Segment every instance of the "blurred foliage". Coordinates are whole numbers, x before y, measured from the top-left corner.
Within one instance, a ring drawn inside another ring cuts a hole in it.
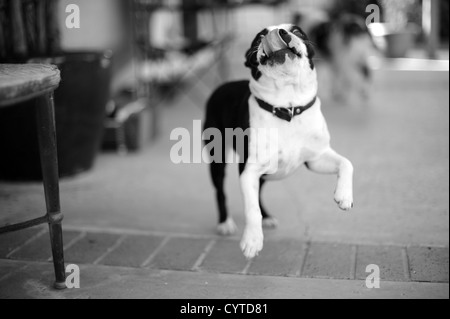
[[[402,31],[410,22],[411,24],[413,18],[419,18],[421,13],[421,0],[382,0],[382,6],[383,4],[385,22],[389,23],[393,30]],[[419,17],[415,16],[419,13]]]
[[[381,11],[383,11],[381,0],[335,0],[333,5],[330,10],[330,15],[333,17],[339,16],[345,13],[349,13],[354,14],[360,16],[364,18],[368,15],[366,11],[367,6],[374,4],[380,7]],[[391,1],[397,1],[393,0]]]
[[[404,27],[405,23],[413,23],[418,25],[422,25],[422,0],[335,0],[331,8],[330,13],[333,16],[338,16],[344,13],[350,13],[358,15],[362,17],[367,17],[366,9],[368,5],[373,4],[377,5],[381,8],[382,22],[395,22],[399,28]],[[441,37],[443,41],[448,42],[449,40],[449,14],[450,0],[440,0],[441,6]]]
[[[388,22],[395,23],[403,27],[409,22],[412,22],[417,24],[421,24],[421,6],[422,0],[335,0],[334,4],[331,8],[331,16],[338,16],[344,13],[349,13],[358,15],[365,18],[368,14],[366,11],[367,6],[372,5],[377,5],[380,9],[382,17],[382,22]],[[442,0],[447,2],[449,0]]]
[[[270,5],[272,6],[282,4],[288,2],[288,0],[134,0],[137,4],[141,5],[157,7],[172,7],[170,8],[182,7],[186,9],[193,9],[195,10],[201,8],[218,6],[235,5],[257,4]]]

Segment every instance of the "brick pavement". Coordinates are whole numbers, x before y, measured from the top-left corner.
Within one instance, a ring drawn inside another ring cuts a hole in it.
[[[203,236],[156,233],[147,233],[140,231],[65,228],[65,251],[67,264],[125,267],[140,269],[171,270],[217,274],[328,279],[353,280],[364,280],[367,276],[365,270],[368,265],[375,264],[381,268],[381,281],[399,282],[449,283],[449,249],[444,247],[430,247],[378,246],[356,245],[340,243],[308,242],[280,239],[266,240],[266,247],[261,256],[252,261],[247,261],[240,252],[238,238],[230,238],[226,239],[213,236]],[[34,229],[2,236],[0,243],[0,260],[51,262],[51,254],[47,231],[40,226]],[[2,277],[16,269],[3,269],[4,273],[0,273],[0,286]]]

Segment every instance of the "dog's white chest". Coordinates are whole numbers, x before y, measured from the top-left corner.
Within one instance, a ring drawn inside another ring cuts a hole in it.
[[[266,152],[266,157],[258,156],[258,160],[265,168],[269,167],[269,172],[266,177],[268,179],[282,179],[294,173],[296,170],[307,162],[313,160],[323,152],[330,144],[330,135],[324,118],[320,109],[320,100],[318,104],[300,116],[295,117],[291,123],[280,119],[260,108],[252,102],[250,104],[250,124],[252,128],[262,129],[266,129],[270,131],[270,147],[263,143],[255,139],[250,142],[250,159],[254,155],[251,150],[257,150],[259,155]]]

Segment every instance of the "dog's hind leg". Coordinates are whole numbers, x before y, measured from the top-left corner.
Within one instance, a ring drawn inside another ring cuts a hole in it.
[[[219,213],[219,225],[217,230],[220,235],[227,236],[231,236],[237,231],[237,227],[233,219],[229,216],[227,207],[226,203],[225,188],[224,190],[225,184],[226,163],[225,162],[221,163],[212,163],[210,167],[212,179],[216,190],[216,195]]]
[[[225,179],[227,164],[227,160],[226,162],[229,147],[228,147],[221,142],[220,148],[215,148],[215,144],[211,144],[215,139],[216,137],[208,134],[208,129],[220,127],[214,121],[207,121],[204,130],[205,143],[207,150],[211,157],[210,172],[213,184],[215,188],[219,215],[219,224],[217,228],[218,233],[223,236],[231,236],[237,231],[237,227],[234,221],[229,215],[226,203],[225,186]],[[223,131],[220,131],[222,137],[224,136]],[[215,153],[219,151],[222,153]]]
[[[263,227],[266,229],[274,229],[278,227],[278,221],[268,213],[262,201],[262,196],[263,188],[266,183],[266,179],[261,178],[260,183],[260,195],[259,193],[260,199],[259,198],[260,204],[260,206],[262,214],[263,220]]]

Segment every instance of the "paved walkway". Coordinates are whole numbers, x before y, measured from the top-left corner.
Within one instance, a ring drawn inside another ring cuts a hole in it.
[[[207,236],[154,233],[146,233],[141,231],[113,230],[108,231],[91,228],[80,229],[67,227],[64,236],[66,241],[65,250],[67,264],[75,264],[81,267],[81,289],[58,292],[50,289],[52,274],[51,256],[47,230],[41,226],[33,229],[8,235],[0,242],[0,298],[235,298],[426,298],[448,298],[448,249],[433,247],[369,246],[282,240],[270,241],[260,257],[252,261],[245,260],[240,252],[238,240]],[[367,277],[366,268],[370,263],[380,266],[381,286],[379,290],[368,289],[365,283]]]
[[[89,265],[97,265],[162,270],[168,270],[282,277],[354,280],[363,280],[367,279],[366,266],[373,264],[379,265],[383,281],[449,283],[448,262],[448,249],[439,247],[417,247],[352,245],[321,242],[305,242],[294,240],[269,240],[261,256],[252,261],[245,260],[239,248],[239,240],[235,238],[225,239],[213,236],[154,233],[138,231],[86,228],[82,229],[66,227],[64,235],[66,260],[68,264]],[[0,243],[0,259],[7,260],[47,262],[51,261],[51,254],[48,231],[44,228],[39,227],[31,230],[5,236]]]

